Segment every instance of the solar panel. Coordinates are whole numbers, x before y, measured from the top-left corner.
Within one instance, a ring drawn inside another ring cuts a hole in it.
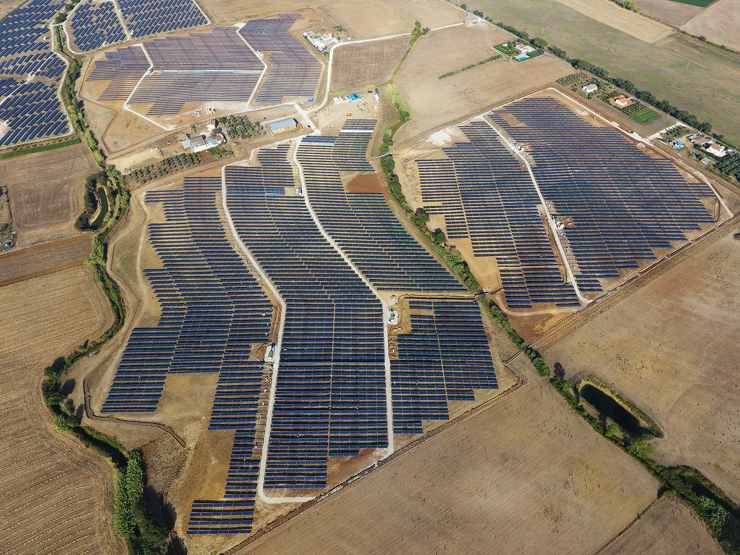
[[[297,156],[302,168],[307,196],[322,226],[374,286],[382,290],[415,291],[447,291],[464,292],[463,288],[446,269],[421,247],[396,218],[386,203],[382,192],[348,193],[343,184],[340,171],[374,171],[373,167],[367,162],[366,152],[375,127],[375,119],[348,119],[338,137],[307,136],[301,141]]]
[[[282,145],[274,149],[259,150],[260,167],[227,166],[225,172],[228,208],[240,238],[270,278],[287,304],[268,452],[265,487],[295,490],[314,490],[327,485],[327,461],[329,457],[357,455],[361,449],[384,448],[387,444],[383,320],[381,303],[320,233],[301,197],[285,195],[285,188],[294,186],[293,170],[288,160],[288,145]]]
[[[276,18],[252,20],[246,23],[239,31],[255,50],[266,56],[270,69],[256,95],[256,102],[269,104],[283,102],[286,98],[303,97],[314,97],[321,77],[322,65],[303,45],[290,34],[289,30],[297,18],[293,14]]]

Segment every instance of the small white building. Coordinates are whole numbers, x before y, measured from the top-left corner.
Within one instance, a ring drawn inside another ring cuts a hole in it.
[[[719,158],[721,158],[727,155],[727,149],[725,146],[718,143],[713,143],[705,150],[711,154]]]
[[[596,93],[598,90],[598,85],[597,85],[593,83],[591,83],[584,85],[581,90],[584,94],[589,95]]]
[[[187,135],[185,139],[181,143],[184,149],[190,150],[195,153],[214,148],[220,145],[224,142],[222,138],[218,136],[213,136],[197,135],[193,136]]]

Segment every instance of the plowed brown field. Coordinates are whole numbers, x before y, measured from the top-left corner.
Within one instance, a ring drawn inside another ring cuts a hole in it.
[[[99,457],[53,429],[41,396],[40,385],[44,367],[88,338],[95,337],[110,324],[111,316],[107,300],[100,291],[89,269],[74,268],[0,288],[0,379],[3,385],[0,395],[0,442],[4,447],[0,451],[0,552],[17,554],[60,553],[125,553],[125,547],[113,534],[110,520],[112,468]]]

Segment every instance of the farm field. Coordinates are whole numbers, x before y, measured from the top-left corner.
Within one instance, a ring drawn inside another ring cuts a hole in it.
[[[0,286],[25,280],[30,278],[48,274],[71,267],[82,265],[89,255],[91,248],[91,235],[79,235],[74,238],[46,243],[35,247],[15,250],[0,256]]]
[[[14,9],[24,1],[22,0],[0,0],[0,17],[2,17]]]
[[[428,133],[435,129],[478,114],[495,105],[543,87],[572,71],[569,65],[551,56],[539,56],[522,64],[504,58],[474,68],[443,79],[438,77],[495,54],[494,45],[510,40],[510,34],[489,25],[478,25],[452,28],[436,32],[419,40],[399,71],[396,80],[402,101],[411,113],[412,119],[398,130],[395,140],[397,144],[410,144],[425,138]]]
[[[332,90],[339,92],[348,91],[366,86],[381,84],[387,81],[409,47],[409,37],[399,37],[399,38],[356,45],[344,46],[335,50],[334,55],[334,64],[332,76]]]
[[[370,0],[360,3],[353,0],[279,0],[267,3],[259,0],[203,0],[200,4],[213,19],[215,23],[229,23],[282,13],[301,11],[303,16],[323,24],[329,29],[339,24],[354,38],[369,38],[386,34],[410,32],[417,18],[430,28],[463,21],[464,16],[460,11],[437,0],[408,0],[401,2],[390,0]]]
[[[687,505],[673,495],[663,495],[633,524],[599,553],[603,555],[616,555],[626,553],[649,553],[653,555],[688,555],[700,553],[707,555],[720,555],[724,552],[710,534],[705,526]]]
[[[613,75],[629,79],[639,87],[651,91],[656,97],[668,99],[678,108],[694,113],[699,119],[710,121],[718,132],[723,134],[732,142],[740,142],[740,91],[736,85],[740,75],[740,54],[723,50],[692,37],[677,33],[649,46],[629,35],[586,16],[554,0],[474,0],[467,5],[488,13],[494,18],[526,31],[533,36],[540,36],[568,52],[570,56],[581,57],[606,68]]]
[[[579,12],[586,16],[632,36],[637,39],[649,43],[654,43],[665,38],[674,32],[672,28],[664,24],[642,16],[635,12],[622,8],[610,0],[557,0],[562,4]]]
[[[358,552],[367,553],[488,552],[492,543],[501,553],[593,553],[626,527],[636,515],[654,500],[658,483],[637,463],[601,437],[568,408],[548,384],[537,379],[476,414],[448,428],[323,501],[235,553],[315,552],[332,553]]]
[[[78,267],[0,288],[0,332],[4,340],[0,343],[0,374],[4,385],[0,398],[3,444],[13,448],[0,451],[1,487],[4,494],[0,500],[0,534],[5,552],[18,554],[47,552],[84,553],[125,553],[125,546],[114,535],[111,525],[111,467],[97,455],[82,448],[66,436],[54,431],[41,396],[40,385],[44,367],[85,340],[99,335],[112,320],[107,300],[98,287],[90,270]]]
[[[672,0],[633,0],[640,12],[674,26],[679,27],[697,15],[704,9],[699,6],[693,5]]]
[[[86,178],[99,170],[85,145],[79,144],[59,149],[20,156],[0,161],[0,182],[8,187],[12,210],[18,236],[18,247],[24,247],[48,241],[71,237],[80,234],[73,224],[83,209],[85,182]]]
[[[656,456],[667,463],[692,465],[705,474],[735,499],[740,499],[740,431],[735,424],[740,418],[740,386],[737,381],[737,338],[740,332],[740,259],[737,255],[738,242],[731,234],[739,230],[735,225],[673,267],[668,269],[610,308],[588,319],[588,324],[559,339],[555,338],[540,347],[549,362],[560,362],[569,374],[593,374],[604,380],[654,418],[665,432],[666,439],[656,441]]]
[[[740,52],[740,0],[719,0],[705,9],[695,17],[684,24],[681,28],[685,31],[698,36],[703,36],[713,43],[726,46]]]

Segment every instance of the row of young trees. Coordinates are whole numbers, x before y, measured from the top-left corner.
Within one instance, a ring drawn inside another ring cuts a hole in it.
[[[180,172],[186,169],[198,166],[203,162],[202,158],[199,153],[183,153],[166,158],[158,162],[133,170],[127,177],[141,184],[145,184],[156,179]]]
[[[172,524],[161,511],[155,514],[145,497],[146,473],[141,453],[136,451],[130,453],[114,439],[82,423],[83,406],[77,407],[69,396],[71,388],[66,386],[66,376],[70,368],[81,358],[98,352],[102,346],[120,331],[124,324],[126,311],[120,288],[107,271],[109,237],[116,225],[128,211],[130,196],[120,172],[114,166],[107,164],[106,157],[86,120],[82,104],[76,99],[75,84],[80,74],[80,63],[64,47],[64,36],[57,30],[56,38],[58,49],[69,62],[62,89],[62,98],[76,133],[85,140],[100,168],[99,172],[89,177],[86,184],[87,194],[86,213],[97,208],[100,217],[103,207],[94,206],[92,192],[102,192],[95,201],[106,203],[104,214],[95,228],[99,230],[94,238],[88,262],[94,269],[98,280],[111,305],[114,317],[113,323],[99,338],[85,341],[67,356],[58,357],[44,372],[42,392],[45,403],[52,415],[57,429],[74,434],[85,446],[93,448],[109,458],[117,472],[115,501],[113,509],[116,530],[126,538],[130,552],[137,554],[166,554],[170,541]]]

